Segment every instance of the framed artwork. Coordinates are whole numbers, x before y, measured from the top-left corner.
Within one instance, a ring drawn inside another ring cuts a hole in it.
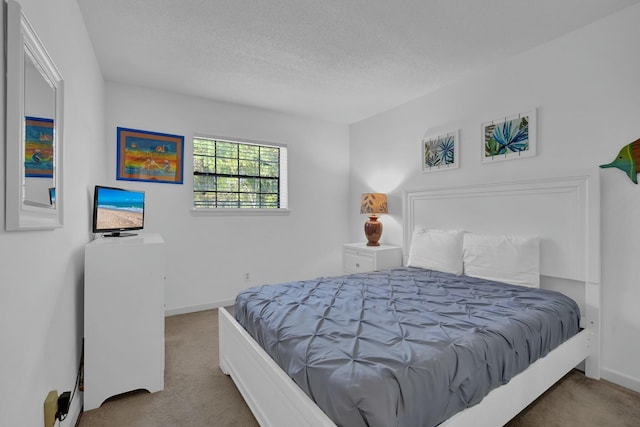
[[[117,180],[141,181],[179,184],[183,184],[183,159],[184,137],[181,136],[117,127]]]
[[[522,158],[531,157],[536,155],[536,109],[530,111],[486,122],[482,124],[482,163],[488,163],[499,161]]]
[[[422,143],[422,172],[430,172],[454,169],[459,167],[459,130],[449,132],[430,137],[423,138]]]
[[[54,154],[54,147],[53,143],[54,131],[54,120],[52,119],[25,116],[25,153],[24,164],[26,177],[49,178],[53,178]]]

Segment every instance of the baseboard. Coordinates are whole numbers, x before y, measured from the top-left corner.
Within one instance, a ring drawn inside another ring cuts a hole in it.
[[[640,379],[634,378],[625,374],[623,374],[612,369],[604,367],[601,367],[601,378],[621,386],[640,393]]]
[[[235,304],[235,298],[230,300],[226,300],[208,303],[182,307],[167,309],[165,309],[165,317],[202,311],[209,310],[221,307],[233,305]]]

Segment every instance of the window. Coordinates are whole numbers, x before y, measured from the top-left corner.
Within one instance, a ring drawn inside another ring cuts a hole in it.
[[[204,137],[193,137],[193,162],[194,186],[193,201],[195,209],[287,209],[287,147],[280,145]]]

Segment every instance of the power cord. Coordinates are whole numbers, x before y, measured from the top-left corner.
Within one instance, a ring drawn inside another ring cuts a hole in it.
[[[58,407],[58,411],[55,416],[58,421],[59,421],[58,425],[61,426],[61,422],[66,419],[72,402],[76,392],[76,390],[85,388],[81,383],[81,379],[83,367],[84,351],[84,339],[83,337],[80,361],[73,390],[71,395],[67,402],[62,411]],[[60,398],[64,402],[66,395],[68,396],[70,392],[64,392],[59,398],[58,402],[60,402]]]

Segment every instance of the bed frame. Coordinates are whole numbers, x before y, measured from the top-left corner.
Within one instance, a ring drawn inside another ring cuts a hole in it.
[[[600,211],[599,176],[596,170],[570,177],[557,177],[405,192],[403,198],[404,254],[408,254],[413,229],[417,226],[432,228],[458,228],[479,233],[533,235],[540,236],[541,258],[541,287],[560,290],[575,299],[581,307],[583,330],[516,376],[507,384],[492,390],[480,403],[453,416],[441,425],[447,427],[503,425],[572,369],[584,360],[586,376],[600,379]],[[325,427],[336,426],[318,407],[285,373],[224,308],[219,308],[219,364],[223,372],[232,378],[260,425],[276,427],[286,425]]]

